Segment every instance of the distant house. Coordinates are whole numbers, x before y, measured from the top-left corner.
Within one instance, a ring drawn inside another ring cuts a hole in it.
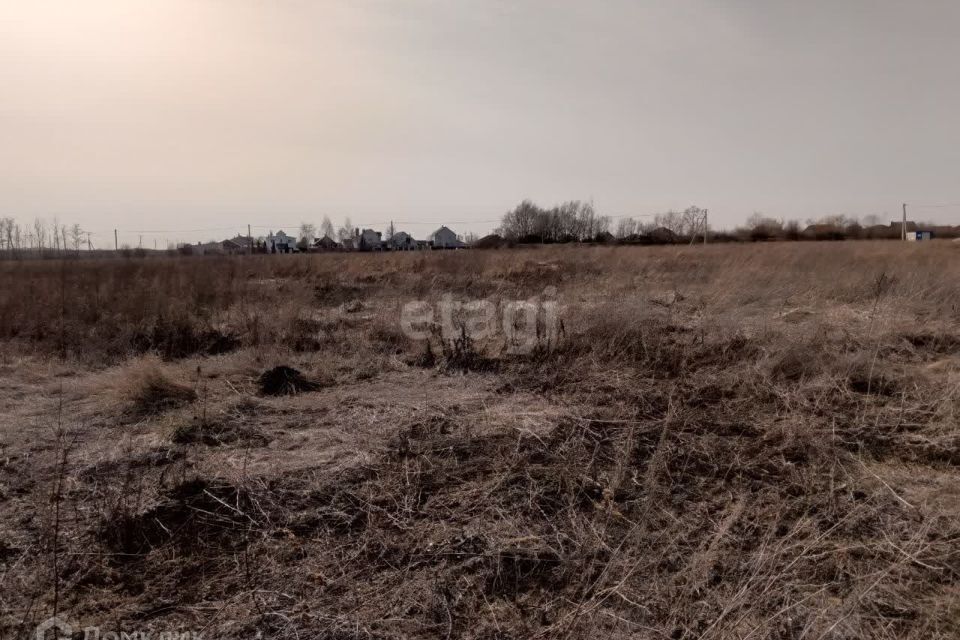
[[[863,234],[865,238],[872,239],[885,239],[896,238],[898,232],[893,230],[889,225],[871,225],[863,229]]]
[[[907,231],[907,241],[920,241],[931,240],[933,237],[933,233],[928,230],[918,230],[914,231]]]
[[[358,238],[353,237],[341,238],[340,245],[343,250],[350,251],[356,250],[358,247]]]
[[[281,229],[275,233],[271,232],[266,236],[266,243],[267,251],[273,253],[290,253],[296,251],[296,247],[297,239],[284,233]]]
[[[186,255],[224,255],[225,251],[221,242],[210,241],[205,243],[198,242],[194,245],[188,244],[180,244],[177,248],[180,253]]]
[[[399,231],[392,235],[386,242],[387,248],[392,250],[401,251],[406,251],[415,250],[418,248],[417,243],[407,232]]]
[[[381,232],[378,232],[371,229],[363,229],[363,231],[355,234],[357,239],[356,248],[363,251],[382,250],[383,246],[382,236]]]
[[[324,251],[333,251],[342,248],[342,245],[328,236],[326,235],[314,241],[312,246],[315,250]]]
[[[481,238],[472,244],[472,247],[481,249],[498,248],[505,246],[508,242],[498,234],[490,234]]]
[[[253,239],[248,236],[242,236],[238,235],[233,238],[225,240],[221,243],[224,253],[231,255],[238,255],[251,252],[253,245]]]
[[[430,235],[430,240],[434,249],[454,249],[465,248],[466,246],[457,236],[452,230],[445,226],[442,226]]]

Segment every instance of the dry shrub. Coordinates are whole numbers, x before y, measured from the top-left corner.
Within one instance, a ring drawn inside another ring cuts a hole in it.
[[[250,503],[247,492],[224,482],[193,479],[181,483],[166,492],[161,503],[139,513],[116,514],[102,522],[97,533],[100,540],[107,548],[120,553],[115,558],[121,562],[136,561],[137,557],[154,549],[173,544],[183,553],[206,552],[213,548],[235,549],[244,546],[244,537],[236,533],[257,524],[247,513]]]
[[[204,321],[184,315],[173,319],[162,316],[156,318],[152,326],[135,332],[130,339],[133,350],[138,353],[155,353],[166,359],[178,359],[197,354],[210,355],[218,355],[231,352],[240,347],[241,341],[237,335],[219,328],[208,326]]]
[[[271,396],[295,395],[299,393],[315,391],[324,386],[321,381],[308,378],[295,368],[284,365],[280,365],[262,373],[258,380],[259,389],[261,394]]]
[[[440,340],[442,351],[442,368],[447,371],[465,371],[488,372],[496,370],[498,364],[497,361],[484,355],[477,345],[475,340],[467,333],[465,326],[461,326],[460,334],[450,340]],[[427,359],[427,352],[422,355]]]
[[[194,388],[173,380],[158,360],[152,357],[148,357],[141,360],[124,372],[124,377],[119,385],[118,392],[130,411],[137,415],[155,414],[191,403],[197,399],[197,394]]]

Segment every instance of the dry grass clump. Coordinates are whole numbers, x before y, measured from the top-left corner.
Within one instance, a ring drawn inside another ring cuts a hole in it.
[[[203,320],[185,316],[171,319],[160,315],[153,321],[152,326],[139,328],[129,337],[132,350],[138,353],[153,353],[167,359],[183,358],[194,354],[217,355],[231,352],[241,347],[241,340],[235,333],[211,326]]]
[[[827,359],[819,342],[788,344],[785,348],[771,356],[767,363],[770,374],[774,379],[781,381],[799,383],[810,378],[823,375]]]
[[[462,326],[459,335],[449,340],[440,339],[442,356],[441,365],[445,371],[470,371],[487,372],[494,371],[497,367],[497,361],[485,355],[474,339],[467,332]],[[430,351],[424,351],[421,365],[428,361]]]
[[[180,553],[205,553],[218,548],[228,549],[237,548],[244,544],[244,537],[239,534],[253,523],[243,513],[249,509],[250,502],[245,491],[222,482],[192,479],[179,483],[165,492],[160,503],[140,513],[117,515],[103,521],[97,532],[98,539],[106,548],[118,553],[116,561],[120,563],[135,561],[136,556],[174,544]]]
[[[869,353],[861,352],[836,359],[833,368],[843,376],[849,389],[860,394],[890,396],[913,395],[926,386],[920,372],[914,368],[909,368],[890,359],[881,359]]]
[[[131,413],[142,416],[159,413],[194,402],[198,397],[194,388],[173,380],[160,363],[154,359],[148,358],[140,361],[126,371],[118,387],[118,393]]]
[[[300,393],[315,391],[323,386],[320,381],[308,378],[297,369],[284,365],[280,365],[263,372],[258,379],[258,386],[261,394],[271,396],[294,395]]]
[[[200,443],[210,446],[221,446],[239,443],[249,446],[265,446],[269,441],[268,436],[259,429],[229,421],[195,419],[188,423],[177,427],[171,436],[171,442],[178,444],[193,444]]]

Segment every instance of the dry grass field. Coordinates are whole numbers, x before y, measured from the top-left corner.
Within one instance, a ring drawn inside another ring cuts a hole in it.
[[[79,629],[152,632],[192,631],[206,638],[523,638],[816,639],[960,637],[960,312],[960,248],[950,243],[846,242],[690,247],[552,248],[499,251],[0,263],[0,635],[22,638],[55,613]],[[560,306],[557,332],[538,329],[532,350],[513,354],[500,336],[442,344],[435,331],[429,348],[401,331],[401,309],[413,299],[437,304],[446,294],[460,301],[552,299]],[[297,369],[302,377],[261,376],[280,365]]]

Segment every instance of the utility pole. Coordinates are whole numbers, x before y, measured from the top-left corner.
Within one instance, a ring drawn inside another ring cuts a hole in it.
[[[91,232],[87,232],[87,239],[88,251],[92,251],[91,234]]]
[[[704,246],[706,246],[708,241],[708,210],[704,209],[703,223],[704,229],[704,236],[703,240],[704,242]]]
[[[116,228],[114,231],[115,241],[115,251],[118,251],[118,236]]]
[[[903,203],[902,207],[903,211],[901,231],[901,238],[904,242],[907,236],[906,235],[907,210],[907,203]]]
[[[249,254],[252,255],[253,251],[253,241],[251,231],[251,225],[248,224],[248,246]]]

